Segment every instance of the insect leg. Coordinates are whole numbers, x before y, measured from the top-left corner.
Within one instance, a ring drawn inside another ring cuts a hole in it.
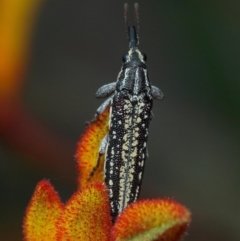
[[[150,158],[149,157],[149,153],[147,147],[146,149],[146,159]]]
[[[116,83],[117,82],[114,82],[104,85],[97,90],[96,95],[97,98],[104,98],[109,96],[115,91]]]
[[[153,98],[155,99],[162,100],[164,98],[164,94],[162,92],[158,87],[154,86],[152,86],[152,88],[151,93]]]
[[[150,121],[154,118],[154,114],[153,111],[151,111],[150,116]]]
[[[112,97],[110,97],[104,101],[99,107],[96,112],[97,115],[102,114],[110,104],[112,100]]]
[[[88,180],[92,179],[90,178],[93,177],[95,173],[98,169],[100,164],[100,159],[103,154],[105,154],[106,146],[107,148],[108,139],[108,135],[106,135],[102,140],[100,145],[98,158],[97,161],[96,165],[92,170],[88,178]]]
[[[93,119],[90,121],[92,122],[96,121],[98,116],[99,115],[103,113],[106,109],[107,108],[108,108],[111,103],[112,99],[112,97],[110,97],[104,101],[98,108],[95,114]]]
[[[106,146],[107,148],[108,138],[108,133],[102,140],[99,150],[99,155],[101,155],[105,154]]]

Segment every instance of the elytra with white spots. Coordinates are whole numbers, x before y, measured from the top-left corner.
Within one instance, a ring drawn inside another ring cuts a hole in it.
[[[151,85],[147,73],[146,62],[146,55],[141,53],[138,48],[138,39],[135,26],[128,27],[129,47],[129,51],[123,58],[123,66],[117,78],[117,81],[103,86],[96,93],[97,98],[108,98],[97,110],[96,115],[102,114],[110,105],[109,128],[109,132],[104,138],[99,148],[99,156],[105,154],[104,178],[109,192],[110,205],[112,218],[113,221],[129,204],[137,200],[140,192],[144,169],[145,162],[147,157],[147,144],[149,123],[152,117],[152,111],[153,99],[162,99],[163,95],[160,89]]]

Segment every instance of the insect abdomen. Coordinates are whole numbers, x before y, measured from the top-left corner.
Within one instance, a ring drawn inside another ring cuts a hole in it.
[[[105,183],[108,185],[112,217],[113,217],[113,221],[117,215],[124,210],[127,205],[133,202],[138,198],[140,190],[144,168],[147,152],[146,146],[148,134],[148,129],[151,116],[152,100],[146,95],[135,101],[131,101],[128,94],[124,91],[121,91],[114,96],[112,102],[111,107],[109,127],[110,127],[108,144],[106,152],[105,175]]]

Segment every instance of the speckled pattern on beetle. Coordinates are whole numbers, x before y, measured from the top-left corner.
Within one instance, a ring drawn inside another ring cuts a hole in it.
[[[98,98],[109,97],[97,110],[97,115],[101,114],[104,110],[110,106],[109,127],[109,132],[104,138],[99,149],[99,155],[105,154],[105,161],[104,174],[105,182],[108,188],[109,194],[111,213],[113,221],[125,208],[126,206],[135,201],[138,197],[140,192],[144,169],[145,162],[147,157],[147,144],[149,124],[152,118],[152,113],[153,99],[163,99],[163,94],[159,88],[151,85],[147,72],[146,61],[146,55],[140,52],[138,48],[138,35],[135,26],[128,26],[129,52],[123,56],[123,64],[120,72],[117,78],[117,81],[103,86],[97,91],[96,96]]]

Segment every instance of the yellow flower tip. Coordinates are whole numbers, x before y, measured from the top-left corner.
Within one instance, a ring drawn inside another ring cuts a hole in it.
[[[69,240],[74,241],[109,241],[110,237],[111,222],[109,205],[107,189],[105,185],[101,183],[97,183],[82,190],[77,191],[70,199],[65,206],[64,210],[62,214],[57,223],[58,232],[57,241],[65,241]]]
[[[77,161],[78,170],[79,176],[78,183],[80,188],[84,188],[89,185],[95,183],[104,181],[103,176],[103,170],[104,156],[101,156],[98,169],[94,173],[94,175],[89,178],[94,168],[97,164],[97,161],[99,157],[99,147],[102,140],[108,131],[109,108],[107,108],[102,114],[97,117],[97,119],[90,123],[81,137],[77,147],[77,151],[75,156]]]
[[[155,199],[151,200],[145,200],[136,202],[127,207],[121,215],[117,219],[112,231],[112,241],[140,241],[144,240],[149,241],[175,241],[180,240],[185,233],[190,221],[190,213],[185,207],[178,203],[172,200],[168,199]]]
[[[26,215],[24,221],[24,235],[26,241],[39,241],[46,240],[51,241],[56,240],[56,233],[57,231],[55,225],[58,218],[63,209],[63,205],[58,194],[56,192],[50,183],[46,180],[41,180],[36,187],[35,191],[29,204],[26,211]]]

